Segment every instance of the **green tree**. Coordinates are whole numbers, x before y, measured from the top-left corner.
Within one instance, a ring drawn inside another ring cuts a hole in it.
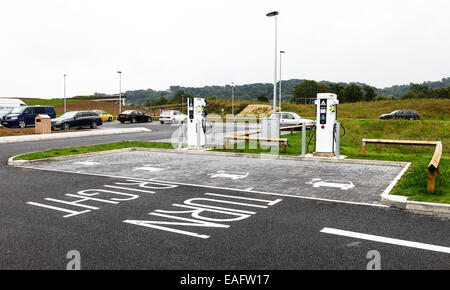
[[[149,99],[146,104],[149,106],[160,106],[164,105],[168,103],[168,99],[163,96],[159,97],[161,98],[155,99]]]
[[[329,93],[330,91],[328,85],[324,83],[320,83],[319,86],[319,93]]]
[[[177,91],[170,100],[170,103],[173,104],[177,104],[186,103],[188,98],[192,97],[192,95],[185,93],[185,91],[181,89]]]
[[[433,95],[437,98],[450,98],[450,87],[446,87],[448,88],[442,88],[434,89],[434,93]]]
[[[401,96],[402,99],[421,98],[428,98],[433,97],[434,93],[433,89],[429,88],[427,85],[421,84],[411,84],[408,92],[407,92]]]
[[[375,89],[369,86],[365,86],[363,87],[364,93],[364,97],[366,101],[370,101],[374,100],[376,96]]]
[[[340,100],[344,102],[357,102],[363,100],[364,95],[363,91],[359,85],[355,84],[348,84],[341,92]]]
[[[338,95],[338,99],[340,95],[342,90],[346,87],[345,86],[339,83],[332,83],[328,85],[329,91],[330,93],[334,93],[334,94]]]
[[[313,98],[317,98],[317,95],[320,91],[320,84],[313,80],[306,80],[304,81],[298,85],[294,86],[293,91],[293,95],[291,99],[291,102],[297,104],[301,102],[301,99]]]
[[[269,100],[267,96],[265,94],[261,93],[257,95],[257,100],[261,102],[269,102]]]

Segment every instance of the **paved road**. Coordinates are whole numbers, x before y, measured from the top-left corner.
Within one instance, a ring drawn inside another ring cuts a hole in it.
[[[6,167],[6,161],[11,155],[50,148],[102,143],[123,140],[150,140],[165,138],[171,134],[170,127],[154,127],[151,133],[131,135],[60,140],[38,143],[6,144],[0,147],[0,178],[2,185],[0,191],[0,269],[65,269],[68,262],[66,255],[69,250],[78,250],[82,256],[82,269],[365,269],[368,262],[367,255],[371,249],[380,252],[382,269],[450,269],[450,254],[444,251],[450,247],[450,234],[449,219],[445,217],[424,215],[384,207],[312,200],[235,189],[142,180],[134,176],[132,180],[120,178],[32,169]],[[415,248],[403,241],[423,243]],[[393,238],[395,245],[387,243],[385,237]],[[273,178],[268,171],[267,179]]]

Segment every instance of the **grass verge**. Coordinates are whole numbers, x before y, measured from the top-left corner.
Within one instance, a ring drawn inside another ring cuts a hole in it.
[[[173,149],[172,143],[148,142],[123,141],[123,142],[112,143],[96,145],[54,149],[46,151],[40,152],[30,153],[14,157],[14,160],[32,160],[48,158],[53,157],[65,156],[79,154],[94,152],[105,151],[119,149],[135,147],[154,148]]]
[[[444,151],[449,140],[449,121],[430,121],[410,122],[402,120],[391,120],[387,122],[380,120],[365,120],[345,119],[341,121],[346,128],[346,135],[341,140],[341,154],[353,159],[381,160],[411,162],[411,166],[391,192],[391,194],[407,196],[409,200],[450,204],[450,155],[444,152],[441,158],[440,171],[436,180],[435,192],[431,194],[427,192],[428,172],[427,167],[434,153],[434,147],[380,145],[368,144],[366,157],[362,157],[361,144],[362,138],[371,138],[443,141]],[[214,151],[262,154],[270,154],[270,148],[262,148],[258,142],[250,148],[249,144],[235,143],[233,148],[227,149],[216,149]],[[288,137],[289,151],[285,154],[281,145],[279,149],[279,155],[301,155],[301,132],[293,135],[282,135],[283,139]],[[308,151],[313,152],[315,143],[311,141]]]

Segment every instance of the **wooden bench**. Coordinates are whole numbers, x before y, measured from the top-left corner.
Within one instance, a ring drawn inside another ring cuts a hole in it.
[[[272,138],[252,137],[248,136],[249,134],[253,132],[244,132],[246,133],[237,134],[229,136],[226,136],[225,139],[224,148],[227,149],[228,145],[228,140],[242,140],[246,142],[247,143],[250,141],[261,141],[274,142],[283,143],[284,147],[284,152],[287,153],[288,151],[288,139],[286,138]],[[260,133],[260,129],[259,132],[255,131],[252,133],[255,134]],[[256,132],[258,133],[253,133]]]
[[[441,142],[437,142],[435,152],[432,159],[429,164],[428,167],[428,182],[427,191],[430,192],[434,192],[435,189],[435,185],[436,173],[439,173],[440,159],[441,159],[442,151],[442,144]]]
[[[280,131],[285,130],[289,130],[291,131],[291,135],[293,135],[294,131],[294,129],[301,128],[302,128],[302,125],[294,125],[292,126],[280,127]],[[314,126],[312,125],[308,125],[304,126],[307,128],[310,127],[310,128]]]
[[[439,169],[440,161],[442,153],[442,145],[441,141],[425,141],[403,140],[397,140],[375,139],[362,139],[362,155],[366,157],[366,147],[368,143],[382,144],[401,145],[427,146],[435,146],[436,148],[433,157],[428,166],[428,177],[427,192],[434,192],[435,188],[436,173],[439,173]]]

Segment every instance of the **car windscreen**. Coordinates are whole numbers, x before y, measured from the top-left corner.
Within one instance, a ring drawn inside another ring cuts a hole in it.
[[[295,113],[291,113],[292,116],[296,119],[300,119],[303,118],[299,115]]]
[[[73,112],[68,112],[64,114],[61,116],[60,117],[60,118],[65,119],[73,118],[77,113],[76,111],[71,111]]]
[[[25,107],[16,107],[18,108],[13,108],[10,113],[13,114],[20,114],[27,108]]]
[[[126,111],[122,112],[122,114],[131,114],[134,112],[131,110]]]

